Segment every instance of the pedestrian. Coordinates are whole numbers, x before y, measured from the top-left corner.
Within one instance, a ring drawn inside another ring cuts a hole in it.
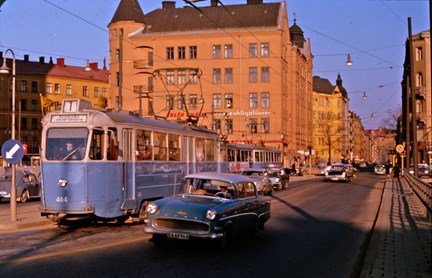
[[[392,177],[395,178],[399,179],[401,172],[401,170],[398,164],[397,164],[393,167],[392,172]]]

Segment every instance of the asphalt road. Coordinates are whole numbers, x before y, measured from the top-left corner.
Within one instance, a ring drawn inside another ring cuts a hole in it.
[[[74,227],[58,227],[47,230],[0,237],[0,277],[162,277],[336,277],[349,277],[358,275],[358,271],[364,249],[364,243],[373,221],[378,207],[381,183],[376,175],[363,173],[351,183],[324,182],[318,177],[293,181],[287,190],[274,192],[272,204],[272,217],[265,227],[264,231],[254,238],[246,237],[235,241],[226,249],[220,249],[210,242],[196,241],[183,241],[173,242],[163,248],[156,248],[149,240],[149,236],[143,234],[141,225],[105,225]]]

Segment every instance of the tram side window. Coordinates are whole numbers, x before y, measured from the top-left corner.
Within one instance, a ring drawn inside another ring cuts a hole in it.
[[[105,136],[104,131],[103,129],[95,129],[92,134],[91,141],[90,151],[89,154],[89,158],[93,160],[102,160],[104,156],[103,152],[104,148],[104,146],[103,148]]]
[[[178,135],[169,134],[168,137],[169,155],[169,160],[172,161],[180,161],[180,152],[179,143],[180,136]]]
[[[139,130],[137,130],[136,143],[136,159],[139,160],[152,160],[152,156],[151,135],[151,131]]]
[[[257,150],[257,152],[255,152],[255,162],[260,162],[261,161],[259,155],[260,154]]]
[[[206,140],[206,158],[207,161],[214,161],[215,153],[214,155],[215,149],[215,145],[213,140]]]
[[[157,160],[166,161],[168,156],[167,155],[167,135],[166,133],[154,132],[153,137],[154,158],[154,160]]]
[[[235,151],[232,149],[227,149],[227,160],[228,162],[232,162],[235,161]]]
[[[115,128],[109,128],[108,137],[107,155],[107,159],[110,160],[118,160],[118,142],[117,129]]]
[[[197,138],[195,139],[196,145],[196,160],[197,162],[202,161],[204,161],[205,157],[205,139],[201,138]]]

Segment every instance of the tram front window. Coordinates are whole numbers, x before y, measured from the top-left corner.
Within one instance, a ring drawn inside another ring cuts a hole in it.
[[[46,160],[82,160],[84,157],[86,148],[88,133],[88,129],[84,128],[52,128],[48,130],[46,138],[45,154]]]

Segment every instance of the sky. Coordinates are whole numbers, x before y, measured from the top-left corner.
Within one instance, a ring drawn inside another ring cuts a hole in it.
[[[313,75],[328,79],[334,86],[339,72],[349,96],[349,110],[355,112],[361,119],[365,129],[375,129],[385,126],[382,121],[401,107],[401,87],[403,64],[405,57],[405,43],[408,36],[408,17],[411,18],[413,35],[430,29],[429,0],[285,0],[290,27],[295,21],[303,30],[305,39],[310,39],[313,56]],[[85,66],[87,59],[102,66],[104,58],[109,59],[108,26],[121,0],[8,0],[0,2],[0,52],[11,48],[19,60],[26,54],[30,55],[30,61],[38,61],[40,56],[46,56],[45,60],[60,58],[65,58],[65,63],[70,65]],[[162,6],[162,1],[154,0],[139,0],[143,12],[147,13]],[[220,0],[224,5],[245,4],[247,0]],[[349,67],[345,64],[349,53],[354,64]],[[195,4],[198,6],[210,6],[210,0]],[[186,5],[184,1],[176,0],[176,7],[182,7]],[[264,3],[281,2],[273,0],[264,0]]]

